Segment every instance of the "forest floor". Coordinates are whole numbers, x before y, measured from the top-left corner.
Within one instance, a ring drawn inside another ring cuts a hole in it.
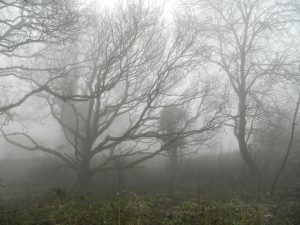
[[[216,195],[212,197],[205,194],[191,194],[188,196],[182,193],[162,194],[156,194],[137,196],[132,193],[122,193],[105,198],[101,197],[88,197],[84,194],[70,194],[62,189],[57,189],[48,194],[43,196],[27,204],[0,204],[0,224],[3,225],[300,225],[300,204],[298,200],[280,201],[269,200],[265,201],[243,198],[238,195]]]

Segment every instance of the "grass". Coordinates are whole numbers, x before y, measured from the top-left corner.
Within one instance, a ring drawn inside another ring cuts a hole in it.
[[[283,219],[274,218],[270,211],[274,205],[271,204],[257,204],[254,202],[241,200],[237,197],[233,198],[221,198],[211,199],[193,196],[182,198],[182,194],[162,195],[149,195],[130,199],[119,196],[114,196],[111,200],[106,200],[94,198],[89,198],[83,195],[70,196],[63,192],[57,192],[55,196],[46,196],[34,202],[27,207],[16,210],[17,206],[6,208],[0,212],[0,224],[3,225],[268,225],[272,224],[281,225],[294,225],[298,224],[288,220],[289,216],[284,216]]]

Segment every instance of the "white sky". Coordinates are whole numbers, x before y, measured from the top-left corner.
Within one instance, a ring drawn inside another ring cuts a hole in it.
[[[152,5],[159,5],[164,6],[164,13],[167,18],[172,16],[172,12],[180,5],[180,0],[142,0],[147,6],[147,4]],[[97,3],[96,4],[98,9],[113,9],[116,5],[126,1],[128,0],[80,0],[82,1],[87,4],[88,4],[91,2]]]

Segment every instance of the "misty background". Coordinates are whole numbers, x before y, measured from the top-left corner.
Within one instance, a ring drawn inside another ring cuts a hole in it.
[[[295,193],[300,183],[300,167],[298,113],[300,95],[299,18],[300,5],[297,1],[284,0],[278,1],[243,0],[225,1],[216,0],[166,1],[75,1],[17,0],[1,2],[0,67],[0,126],[1,130],[0,173],[1,182],[11,190],[30,186],[39,193],[52,187],[65,186],[70,188],[93,187],[104,192],[126,189],[141,192],[180,190],[217,190],[244,191],[260,195],[272,195],[283,190]]]

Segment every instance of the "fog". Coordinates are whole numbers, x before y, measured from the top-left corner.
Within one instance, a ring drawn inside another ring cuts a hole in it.
[[[299,39],[300,3],[295,0],[176,0],[156,1],[130,0],[126,1],[108,0],[5,0],[0,3],[0,225],[35,224],[75,224],[79,225],[102,224],[163,224],[185,224],[298,225],[300,221],[300,155],[299,148],[300,64]]]

